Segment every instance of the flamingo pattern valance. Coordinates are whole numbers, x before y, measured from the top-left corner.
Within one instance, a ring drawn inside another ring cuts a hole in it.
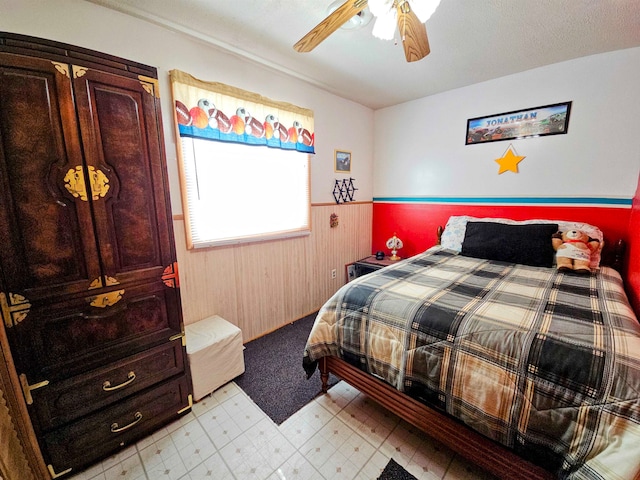
[[[314,153],[314,126],[313,111],[287,103],[269,99],[258,94],[217,82],[209,82],[200,80],[187,73],[176,70],[170,71],[176,123],[180,136],[254,145],[264,145],[270,147],[309,153]]]

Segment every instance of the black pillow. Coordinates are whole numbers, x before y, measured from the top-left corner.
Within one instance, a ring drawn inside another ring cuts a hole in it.
[[[555,253],[552,244],[552,235],[558,231],[558,224],[522,224],[515,225],[490,222],[468,222],[462,247],[461,254],[471,257],[542,267],[552,267]]]

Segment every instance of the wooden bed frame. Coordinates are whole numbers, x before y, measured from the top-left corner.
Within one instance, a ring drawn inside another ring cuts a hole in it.
[[[337,357],[330,356],[321,358],[319,362],[323,393],[327,393],[329,373],[333,374],[357,389],[387,409],[468,460],[503,480],[549,480],[555,478],[551,472],[522,458],[506,447],[476,432],[469,427],[445,413],[428,406],[395,389],[386,383],[349,364]],[[606,241],[601,263],[611,266],[621,273],[625,247],[624,241],[620,240],[607,247]],[[438,241],[443,230],[438,229]]]
[[[463,457],[501,479],[508,480],[550,480],[555,477],[546,470],[523,459],[509,449],[494,441],[485,437],[448,415],[415,400],[378,379],[336,357],[330,356],[319,359],[323,393],[327,393],[329,373],[334,374],[390,411]]]

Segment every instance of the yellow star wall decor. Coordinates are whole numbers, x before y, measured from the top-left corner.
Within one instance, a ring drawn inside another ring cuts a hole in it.
[[[518,156],[515,151],[512,145],[509,146],[505,153],[502,157],[494,160],[500,165],[500,168],[498,174],[501,174],[507,171],[513,171],[514,173],[518,173],[518,163],[522,161],[526,156]]]

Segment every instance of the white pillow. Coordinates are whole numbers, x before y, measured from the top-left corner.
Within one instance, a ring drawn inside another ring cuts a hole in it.
[[[490,222],[519,225],[526,224],[530,224],[549,223],[558,224],[560,231],[575,230],[581,230],[585,232],[592,238],[599,240],[600,246],[596,252],[591,256],[591,268],[594,269],[599,267],[601,256],[601,250],[604,244],[603,234],[600,229],[587,223],[561,220],[534,219],[522,221],[500,218],[481,218],[469,216],[451,216],[448,221],[441,237],[441,246],[459,253],[462,249],[462,244],[464,240],[466,230],[466,226],[469,221],[475,221]]]

